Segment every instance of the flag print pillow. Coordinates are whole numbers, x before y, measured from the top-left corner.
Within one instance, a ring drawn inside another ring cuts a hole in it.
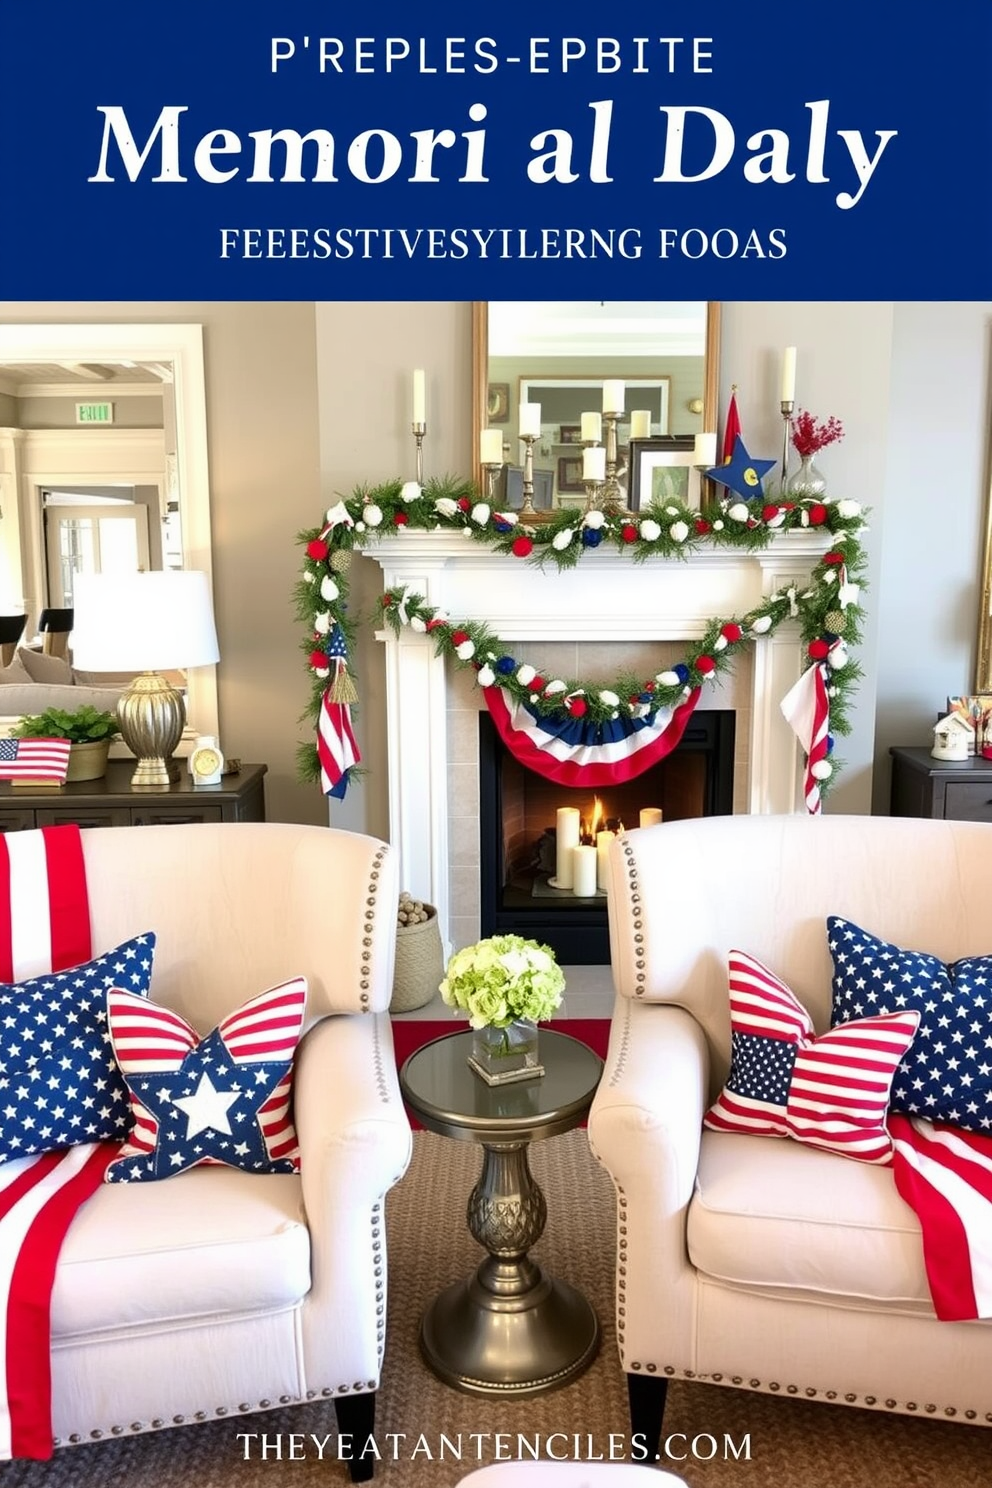
[[[85,963],[15,983],[0,983],[0,1162],[95,1141],[124,1138],[129,1126],[129,1093],[114,1056],[107,1027],[107,995],[110,988],[125,988],[138,1004],[148,994],[156,936],[150,932],[138,936]]]
[[[732,1034],[731,1068],[724,1089],[703,1120],[711,1130],[788,1138],[866,1163],[887,1164],[892,1161],[892,1145],[885,1123],[893,1077],[916,1033],[920,1015],[912,1010],[854,1021],[817,1037],[809,1014],[786,985],[757,960],[739,951],[729,952],[729,981]]]
[[[293,1058],[302,1032],[307,996],[307,980],[297,978],[269,989],[232,1012],[204,1039],[176,1012],[115,990],[108,997],[109,1028],[114,1051],[131,1095],[133,1128],[124,1148],[105,1173],[108,1183],[161,1179],[201,1164],[224,1164],[253,1172],[299,1172],[299,1149],[291,1115]]]
[[[838,1027],[861,1015],[915,1009],[921,1018],[918,1037],[900,1065],[893,1084],[891,1110],[947,1123],[975,1132],[992,1132],[992,956],[970,957],[946,964],[934,955],[904,949],[880,939],[840,916],[827,919],[828,941],[834,966],[832,1022]]]

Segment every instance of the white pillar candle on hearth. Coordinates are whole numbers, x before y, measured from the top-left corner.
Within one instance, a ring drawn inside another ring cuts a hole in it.
[[[503,461],[502,443],[503,435],[501,430],[487,428],[480,431],[480,462],[484,464],[501,465]]]
[[[584,481],[597,482],[605,482],[606,470],[606,451],[604,447],[598,445],[586,447],[583,451],[583,462],[582,477]]]
[[[796,346],[785,348],[783,356],[781,392],[781,402],[794,402],[796,381]]]
[[[607,888],[609,861],[609,851],[616,834],[608,829],[597,832],[596,841],[597,863],[597,888],[605,892]]]
[[[573,853],[580,841],[580,813],[577,808],[566,807],[557,809],[556,820],[556,887],[569,890],[573,884]]]
[[[625,407],[625,385],[623,381],[614,379],[603,381],[603,398],[602,409],[603,413],[610,413],[623,414]]]
[[[630,439],[645,439],[651,437],[651,410],[633,410],[630,415]]]
[[[524,402],[519,405],[519,434],[521,438],[527,436],[540,437],[541,429],[541,407],[539,403]]]
[[[578,845],[572,851],[573,893],[579,897],[592,897],[596,894],[597,880],[597,848],[592,845]]]
[[[698,466],[704,467],[708,469],[714,468],[716,464],[716,454],[717,436],[715,431],[699,432],[694,437],[694,452],[693,463]]]
[[[580,423],[581,441],[587,443],[600,443],[602,436],[602,415],[599,411],[582,412]]]
[[[413,373],[413,399],[412,422],[416,424],[426,424],[426,392],[425,373],[424,369],[415,369]]]
[[[662,823],[663,815],[661,808],[650,807],[640,808],[639,819],[639,825],[643,828],[648,827]]]

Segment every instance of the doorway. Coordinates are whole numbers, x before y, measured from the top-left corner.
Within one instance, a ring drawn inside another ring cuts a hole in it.
[[[58,608],[73,608],[74,576],[79,573],[133,573],[161,565],[161,555],[152,554],[152,526],[147,502],[135,500],[136,487],[94,488],[78,486],[41,490],[44,541],[49,605]]]

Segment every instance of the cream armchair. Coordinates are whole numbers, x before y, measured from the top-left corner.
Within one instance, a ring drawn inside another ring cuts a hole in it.
[[[383,1199],[408,1166],[412,1140],[397,1084],[388,1010],[393,971],[397,892],[395,857],[384,843],[342,831],[280,824],[209,824],[84,831],[94,951],[152,929],[157,935],[151,997],[177,1010],[203,1034],[246,999],[297,974],[309,978],[308,1028],[297,1055],[294,1116],[302,1150],[302,1176],[260,1176],[222,1167],[200,1167],[159,1182],[106,1185],[78,1212],[61,1253],[52,1303],[53,1426],[59,1446],[321,1399],[333,1399],[341,1429],[360,1443],[371,1432],[385,1339],[387,1269]],[[372,1476],[372,1459],[351,1464],[353,1480]]]
[[[726,953],[735,948],[758,958],[790,986],[822,1032],[829,1024],[832,966],[824,924],[828,914],[841,915],[899,946],[932,952],[945,960],[992,951],[992,826],[961,823],[856,817],[740,816],[682,822],[630,832],[613,846],[608,905],[616,1001],[607,1065],[588,1120],[591,1145],[616,1185],[618,1204],[616,1311],[621,1363],[628,1376],[632,1426],[656,1451],[668,1379],[678,1378],[984,1425],[992,1424],[988,1384],[992,1371],[992,1322],[938,1323],[930,1305],[917,1220],[896,1193],[890,1167],[873,1167],[789,1141],[701,1130],[702,1118],[728,1073],[730,1040]]]

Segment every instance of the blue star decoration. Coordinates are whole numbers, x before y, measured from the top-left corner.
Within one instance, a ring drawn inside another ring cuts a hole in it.
[[[705,476],[748,500],[763,499],[762,479],[776,464],[776,460],[762,460],[751,458],[740,435],[736,435],[730,462],[705,471]]]
[[[114,1164],[116,1180],[163,1179],[209,1159],[254,1172],[294,1172],[292,1161],[269,1158],[258,1114],[287,1069],[285,1061],[235,1063],[217,1028],[184,1058],[178,1070],[128,1075],[128,1083],[136,1097],[158,1122],[157,1138],[153,1152]]]

